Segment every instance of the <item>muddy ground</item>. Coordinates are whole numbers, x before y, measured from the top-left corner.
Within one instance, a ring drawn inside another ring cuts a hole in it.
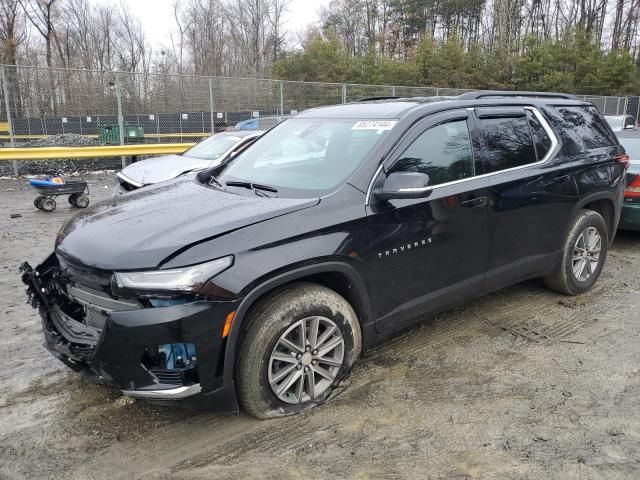
[[[39,478],[99,479],[162,478],[182,479],[273,478],[535,478],[640,478],[640,234],[624,233],[617,236],[600,281],[589,294],[570,299],[547,291],[538,280],[517,285],[426,321],[422,326],[366,355],[353,372],[343,392],[318,409],[285,420],[257,421],[245,415],[198,414],[178,409],[126,402],[113,388],[89,384],[51,357],[41,345],[40,322],[34,310],[24,304],[24,292],[16,271],[20,261],[38,262],[51,251],[56,230],[74,213],[63,198],[59,209],[51,214],[38,211],[32,206],[33,192],[24,188],[25,180],[0,180],[0,433],[0,479]],[[91,177],[94,199],[109,197],[113,183],[109,175]],[[23,215],[11,220],[10,213]]]

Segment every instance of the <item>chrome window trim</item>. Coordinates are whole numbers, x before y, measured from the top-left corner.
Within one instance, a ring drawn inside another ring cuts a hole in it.
[[[532,165],[540,165],[547,162],[551,158],[556,154],[559,147],[559,142],[554,132],[551,128],[546,119],[536,108],[532,107],[524,107],[525,110],[531,111],[543,127],[543,128],[549,137],[551,141],[551,145],[548,152],[543,159],[537,162],[519,167],[513,167],[518,168],[526,167]],[[498,173],[497,171],[492,173]]]
[[[384,158],[376,170],[367,190],[366,198],[365,202],[365,206],[368,206],[370,203],[370,199],[372,191],[373,185],[375,181],[381,172],[384,166]]]
[[[483,174],[475,176],[435,185],[431,187],[434,191],[440,188],[443,188],[482,178],[487,178],[496,175],[530,168],[542,165],[548,162],[552,157],[556,155],[560,145],[557,137],[544,116],[535,107],[525,106],[524,109],[532,112],[536,118],[541,124],[551,141],[551,145],[546,155],[542,160],[532,163],[511,168]],[[383,160],[374,175],[367,191],[365,206],[370,206],[371,193],[372,188],[384,165],[384,160]],[[468,111],[473,111],[475,108],[467,108]]]
[[[424,192],[432,190],[433,187],[429,186],[425,186],[427,187],[413,187],[400,189],[397,191],[402,192],[417,192],[415,193],[421,192],[419,193]]]

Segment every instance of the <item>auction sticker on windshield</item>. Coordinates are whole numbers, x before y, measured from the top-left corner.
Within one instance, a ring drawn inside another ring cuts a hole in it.
[[[351,129],[354,130],[391,130],[397,122],[396,120],[391,121],[385,120],[369,120],[365,121],[359,121],[354,124]]]

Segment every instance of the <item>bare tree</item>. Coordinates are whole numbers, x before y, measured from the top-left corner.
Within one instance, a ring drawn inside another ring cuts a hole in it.
[[[18,48],[26,38],[26,30],[24,29],[23,20],[20,7],[17,0],[0,0],[0,63],[11,65],[17,65]],[[9,98],[10,102],[10,108],[14,115],[20,115],[22,110],[19,79],[17,73],[16,68],[8,68],[4,77],[8,83],[8,88],[11,93]],[[4,109],[4,104],[0,108]]]
[[[268,19],[270,28],[271,45],[273,62],[277,61],[283,49],[285,36],[284,34],[283,17],[288,8],[289,0],[270,0],[268,7],[269,11]]]
[[[19,0],[25,14],[33,26],[39,33],[45,41],[46,51],[46,64],[49,68],[53,66],[52,46],[53,46],[55,31],[55,5],[58,0]]]
[[[26,31],[24,27],[18,0],[0,0],[0,53],[3,64],[16,65],[18,47],[24,40],[26,36]]]

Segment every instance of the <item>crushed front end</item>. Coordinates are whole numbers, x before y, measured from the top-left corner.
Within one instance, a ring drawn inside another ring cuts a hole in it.
[[[53,254],[34,270],[27,262],[21,266],[22,280],[27,286],[28,302],[39,311],[42,321],[45,347],[55,356],[72,369],[116,385],[127,395],[162,403],[179,401],[188,406],[228,411],[237,409],[234,386],[223,382],[223,361],[226,344],[225,324],[232,320],[239,299],[220,299],[196,295],[176,295],[164,298],[154,295],[123,290],[114,285],[113,272],[88,268]]]

